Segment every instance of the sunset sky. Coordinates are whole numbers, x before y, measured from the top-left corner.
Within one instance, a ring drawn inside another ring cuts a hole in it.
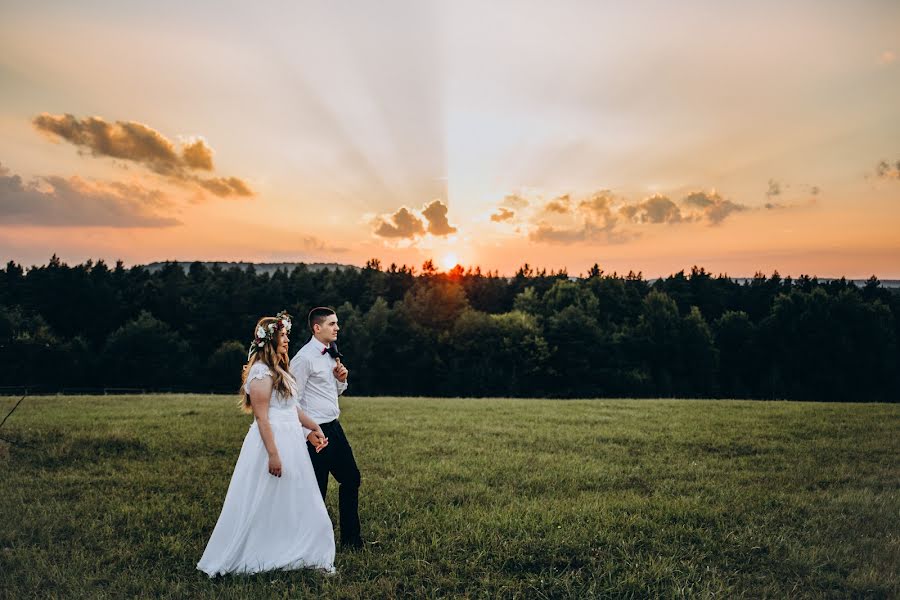
[[[796,275],[900,278],[900,2],[486,2],[57,2],[0,2],[0,259],[43,265],[54,252],[70,264],[96,258],[135,264],[167,259],[332,262],[361,265],[369,258],[418,266],[430,257],[443,269],[457,262],[511,274],[523,263],[580,274],[596,261],[607,271],[640,271],[650,278],[697,266],[739,277],[759,271]]]

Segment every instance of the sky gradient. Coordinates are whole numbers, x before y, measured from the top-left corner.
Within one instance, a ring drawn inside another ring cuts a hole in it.
[[[792,275],[900,278],[900,2],[614,3],[590,2],[274,2],[252,7],[215,3],[0,2],[0,259],[43,265],[54,252],[70,263],[92,258],[135,264],[167,259],[334,262],[361,265],[369,258],[418,266],[429,257],[444,269],[457,262],[510,274],[523,263],[581,274],[595,261],[608,272],[635,270],[653,278],[697,265],[738,277],[776,270]]]

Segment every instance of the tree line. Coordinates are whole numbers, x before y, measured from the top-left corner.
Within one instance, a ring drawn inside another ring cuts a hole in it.
[[[900,384],[900,292],[884,288],[874,276],[862,286],[844,279],[824,281],[812,277],[782,278],[776,273],[739,281],[696,267],[650,282],[639,273],[605,273],[597,264],[582,278],[523,265],[511,278],[473,268],[438,272],[430,260],[419,269],[371,260],[362,268],[309,269],[306,265],[265,274],[246,268],[166,263],[159,269],[91,261],[69,267],[55,256],[47,264],[26,269],[11,260],[0,274],[0,386],[26,386],[43,389],[123,387],[153,390],[236,391],[256,319],[286,309],[295,317],[291,354],[309,339],[304,317],[313,306],[331,306],[337,311],[342,329],[339,344],[351,373],[351,394],[364,395],[595,397],[707,397],[844,401],[897,401]]]

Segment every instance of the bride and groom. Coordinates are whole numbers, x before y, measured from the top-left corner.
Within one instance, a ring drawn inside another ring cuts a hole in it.
[[[335,342],[339,331],[337,315],[331,309],[319,307],[309,313],[308,323],[313,336],[290,361],[288,351],[291,318],[285,313],[259,319],[244,368],[240,406],[255,417],[244,440],[218,520],[197,568],[211,577],[222,574],[313,568],[334,572],[335,542],[332,524],[324,503],[330,473],[338,481],[341,546],[353,550],[363,547],[357,507],[360,475],[350,446],[338,419],[340,414],[338,398],[347,388],[348,370],[343,364]]]

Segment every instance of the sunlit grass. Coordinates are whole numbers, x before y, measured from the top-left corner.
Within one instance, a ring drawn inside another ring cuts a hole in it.
[[[248,422],[231,396],[28,397],[0,432],[21,445],[0,444],[0,591],[10,597],[182,597],[201,598],[286,597],[463,597],[834,596],[897,597],[900,566],[900,407],[891,405],[830,404],[655,400],[576,401],[344,398],[342,420],[363,473],[361,512],[368,551],[337,554],[337,577],[302,571],[210,580],[194,569],[215,523]],[[336,517],[336,487],[331,486],[328,504]],[[0,402],[4,415],[15,399]]]

